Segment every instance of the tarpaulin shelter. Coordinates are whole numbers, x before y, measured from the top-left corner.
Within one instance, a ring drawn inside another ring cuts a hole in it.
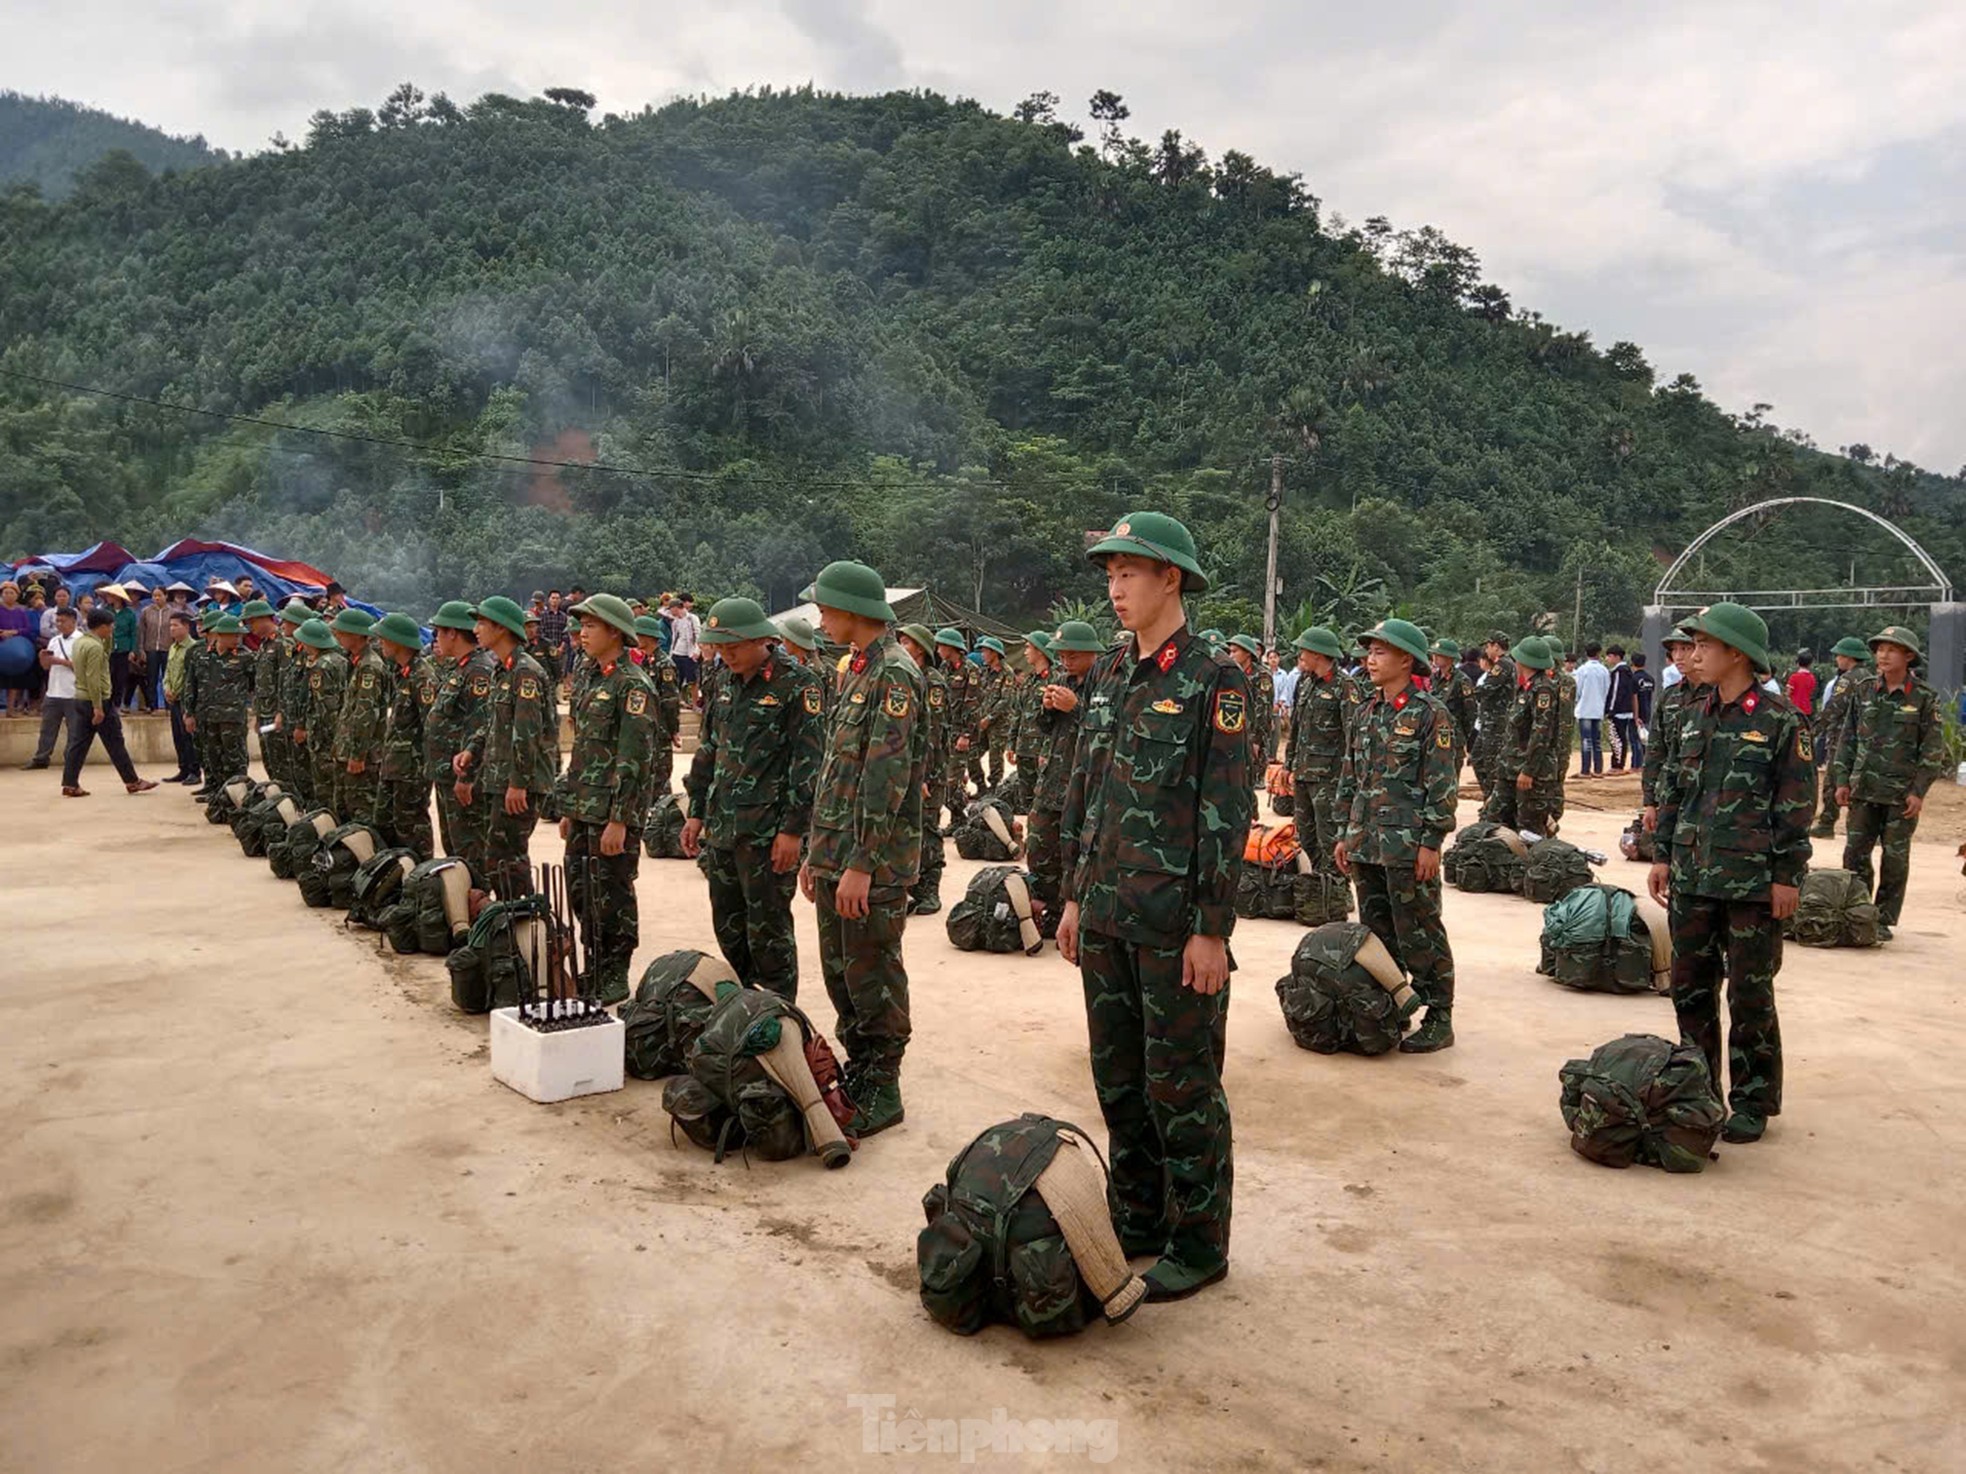
[[[13,566],[16,576],[39,571],[54,571],[78,596],[106,583],[136,577],[147,589],[180,581],[202,593],[209,579],[216,578],[236,585],[241,576],[250,576],[260,594],[276,605],[295,596],[311,598],[323,593],[332,576],[303,562],[275,557],[241,545],[182,538],[146,560],[137,560],[121,545],[105,541],[79,554],[49,553],[26,558]],[[378,616],[385,611],[350,596],[349,602]]]
[[[936,631],[951,626],[963,631],[972,644],[979,635],[992,634],[1003,640],[1008,649],[1016,649],[1021,643],[1024,631],[1012,625],[942,597],[925,588],[890,588],[886,589],[886,600],[896,613],[898,624],[921,623]],[[772,616],[774,620],[796,615],[807,619],[816,631],[820,627],[817,604],[807,602]]]

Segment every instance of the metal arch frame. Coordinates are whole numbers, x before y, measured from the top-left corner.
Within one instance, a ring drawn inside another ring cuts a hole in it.
[[[1840,590],[1854,597],[1854,605],[1948,603],[1953,601],[1952,583],[1934,559],[1909,535],[1888,519],[1861,506],[1826,498],[1799,496],[1770,499],[1739,509],[1709,526],[1673,561],[1655,588],[1653,604],[1662,608],[1697,607],[1687,601],[1691,594],[1681,594],[1679,603],[1670,602],[1673,581],[1689,561],[1718,534],[1735,523],[1756,514],[1795,504],[1818,504],[1853,513],[1887,530],[1920,561],[1933,580],[1932,586],[1898,586]],[[1823,595],[1839,592],[1828,590],[1769,590],[1747,593],[1746,599],[1777,599],[1782,603],[1749,607],[1792,608],[1852,607],[1810,602]],[[1725,595],[1699,595],[1699,602],[1710,603]]]

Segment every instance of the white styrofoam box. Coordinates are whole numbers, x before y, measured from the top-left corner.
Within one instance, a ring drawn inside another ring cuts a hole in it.
[[[548,1103],[624,1088],[625,1027],[619,1020],[546,1034],[518,1022],[516,1007],[494,1009],[490,1017],[490,1061],[494,1078],[535,1102]]]

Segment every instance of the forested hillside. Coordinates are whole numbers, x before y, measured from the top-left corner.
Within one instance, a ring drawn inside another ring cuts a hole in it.
[[[305,144],[161,180],[129,167],[94,172],[61,204],[16,191],[0,207],[0,370],[369,437],[340,440],[180,413],[0,376],[0,552],[196,534],[235,537],[336,568],[380,600],[426,609],[443,596],[566,582],[758,594],[782,604],[824,559],[848,554],[1020,619],[1098,592],[1081,561],[1082,534],[1136,503],[1171,506],[1194,525],[1217,583],[1204,619],[1249,626],[1258,616],[1270,457],[1285,456],[1284,607],[1355,622],[1397,606],[1461,632],[1581,604],[1586,628],[1631,631],[1659,564],[1720,512],[1775,494],[1829,494],[1887,511],[1966,577],[1962,483],[1853,449],[1853,461],[1708,402],[1690,377],[1661,378],[1634,344],[1603,349],[1522,309],[1437,231],[1325,219],[1310,181],[1278,176],[1234,150],[1214,160],[1175,133],[1150,146],[1124,135],[1125,104],[1101,93],[1089,142],[1039,95],[1007,117],[928,94],[757,93],[596,119],[584,93],[454,104],[404,87],[378,110],[317,115]],[[1910,578],[1896,544],[1829,518],[1786,517],[1712,552],[1711,579],[1766,565],[1777,585]],[[541,470],[486,456],[596,462],[607,469]]]
[[[49,199],[67,195],[77,177],[116,150],[123,150],[149,171],[188,169],[223,161],[230,156],[207,145],[203,137],[180,138],[94,108],[56,98],[35,98],[11,91],[0,91],[0,186],[33,183]]]

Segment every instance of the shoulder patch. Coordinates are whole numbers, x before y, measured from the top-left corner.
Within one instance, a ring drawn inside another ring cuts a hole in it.
[[[675,684],[677,677],[675,669],[672,665],[666,665],[661,668],[661,680],[667,684]]]
[[[1213,723],[1217,731],[1230,736],[1244,732],[1247,719],[1247,700],[1240,691],[1220,691],[1217,695],[1214,707]]]
[[[803,709],[808,715],[817,716],[823,712],[823,693],[817,685],[807,685],[802,694]]]
[[[630,715],[641,716],[646,710],[648,693],[640,687],[635,687],[627,693],[624,704],[627,711]]]
[[[1437,726],[1436,739],[1436,746],[1443,750],[1451,750],[1453,744],[1449,724],[1442,723]]]
[[[480,673],[474,675],[470,683],[470,692],[472,696],[482,699],[489,694],[491,687],[491,680],[488,674]]]
[[[364,671],[362,677],[362,686],[364,690],[373,688],[375,684],[375,675],[373,671]]]
[[[943,709],[945,702],[945,689],[939,685],[929,687],[927,699],[930,707],[937,710]]]
[[[1551,692],[1544,691],[1538,694],[1537,703],[1538,709],[1548,709],[1553,703],[1553,698]]]
[[[1796,749],[1798,758],[1808,761],[1813,762],[1813,756],[1809,735],[1806,729],[1798,727]]]
[[[912,707],[910,691],[905,684],[897,683],[888,686],[885,691],[882,705],[884,713],[892,719],[906,719],[910,714]]]
[[[319,671],[310,672],[308,680],[310,690],[317,692],[320,688],[322,677]]]
[[[539,685],[536,679],[528,674],[519,677],[517,685],[517,693],[520,699],[529,700],[536,699],[539,694]]]

